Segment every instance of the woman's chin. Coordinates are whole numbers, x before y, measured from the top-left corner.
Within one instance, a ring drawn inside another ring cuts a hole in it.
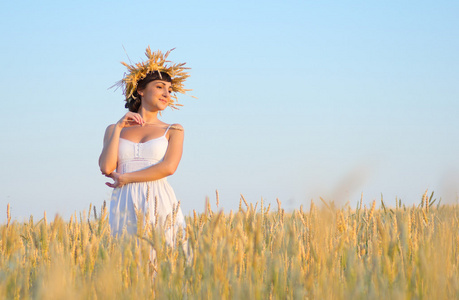
[[[165,102],[161,102],[158,106],[158,109],[162,111],[166,109],[168,107],[169,103]]]

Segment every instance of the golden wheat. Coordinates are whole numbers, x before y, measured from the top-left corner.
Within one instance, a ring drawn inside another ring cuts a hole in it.
[[[362,209],[362,198],[356,210],[351,209],[348,204],[338,209],[332,201],[320,200],[325,204],[321,210],[311,200],[309,213],[301,208],[292,212],[285,211],[277,198],[278,210],[270,213],[262,198],[259,209],[241,195],[240,202],[244,202],[246,208],[226,214],[221,211],[212,211],[210,200],[206,201],[205,213],[199,214],[195,211],[186,220],[187,225],[183,232],[179,229],[172,248],[167,244],[161,226],[167,227],[173,226],[179,204],[161,225],[155,213],[155,223],[148,222],[149,216],[138,219],[138,231],[136,237],[125,234],[117,238],[111,237],[105,203],[99,211],[90,204],[88,213],[82,212],[78,220],[76,212],[67,223],[58,216],[48,223],[46,215],[36,224],[31,216],[26,223],[12,222],[9,205],[7,209],[7,223],[0,226],[0,298],[11,299],[133,299],[142,298],[235,299],[316,299],[383,298],[400,299],[423,298],[450,299],[459,297],[459,205],[433,205],[435,200],[425,192],[419,206],[405,207],[398,199],[395,209],[386,206],[381,198],[381,208],[377,208],[374,200],[370,209]]]

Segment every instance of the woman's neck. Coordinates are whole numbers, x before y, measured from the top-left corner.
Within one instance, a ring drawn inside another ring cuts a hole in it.
[[[147,123],[156,123],[160,122],[158,118],[158,111],[149,111],[145,109],[141,106],[138,111],[138,113],[142,116],[143,120]]]

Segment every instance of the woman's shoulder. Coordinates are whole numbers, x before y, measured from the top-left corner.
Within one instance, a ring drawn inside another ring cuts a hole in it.
[[[184,130],[183,126],[177,123],[173,123],[175,124],[170,124],[169,127],[169,129],[180,131],[184,131]]]
[[[107,135],[111,135],[111,134],[115,128],[116,124],[111,124],[109,125],[108,125],[105,131],[106,136]]]
[[[175,123],[177,124],[170,124],[168,127],[168,138],[174,137],[172,138],[176,139],[183,139],[184,135],[184,129],[182,125]]]
[[[113,130],[116,125],[117,124],[111,124],[107,126],[106,130],[109,131]]]

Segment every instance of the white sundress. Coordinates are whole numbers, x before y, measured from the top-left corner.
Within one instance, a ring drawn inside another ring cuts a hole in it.
[[[186,225],[184,217],[180,208],[177,210],[175,224],[172,224],[172,214],[173,210],[178,204],[174,191],[165,178],[153,181],[130,183],[113,190],[110,205],[109,223],[113,235],[121,235],[124,229],[131,234],[137,233],[137,223],[136,210],[148,216],[148,220],[154,227],[155,221],[155,203],[157,203],[157,226],[162,226],[167,229],[164,231],[167,244],[173,245],[176,232],[180,226],[184,229]],[[169,145],[166,135],[171,125],[169,125],[163,136],[141,143],[135,143],[126,139],[120,138],[119,143],[117,173],[124,173],[132,172],[144,169],[156,164],[162,161]],[[170,226],[167,226],[166,221],[169,215],[170,221]]]

